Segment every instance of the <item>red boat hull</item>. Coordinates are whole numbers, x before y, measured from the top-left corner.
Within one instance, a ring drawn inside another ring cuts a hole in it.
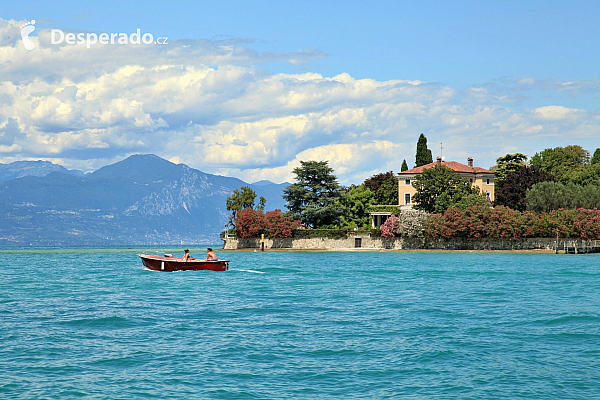
[[[155,256],[153,255],[139,254],[145,267],[151,270],[157,271],[170,272],[178,271],[197,270],[225,271],[229,269],[229,261],[227,260],[208,261],[200,260],[193,260],[185,262],[180,258],[172,257]]]

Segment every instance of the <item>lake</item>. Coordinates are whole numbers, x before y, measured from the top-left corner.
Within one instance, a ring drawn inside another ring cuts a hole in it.
[[[2,273],[0,282],[0,399],[69,398],[212,399],[593,399],[600,398],[600,255],[462,252],[216,252],[222,258],[231,259],[229,272],[196,271],[165,273],[144,270],[135,250],[117,249],[0,250]],[[202,258],[206,252],[197,248],[191,254]]]

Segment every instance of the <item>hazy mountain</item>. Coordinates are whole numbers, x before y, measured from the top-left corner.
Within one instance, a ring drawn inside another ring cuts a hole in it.
[[[238,179],[208,174],[181,164],[175,164],[153,155],[135,155],[115,164],[109,165],[84,176],[75,176],[62,172],[52,172],[44,177],[30,176],[0,182],[0,245],[82,245],[194,243],[219,243],[218,235],[224,228],[230,213],[225,209],[226,199],[235,189],[248,184]],[[257,186],[250,185],[257,193],[267,199],[267,209],[283,208],[282,186],[271,183]]]
[[[254,187],[264,186],[275,185],[279,186],[283,185],[283,187],[290,185],[290,183],[286,182],[281,184],[277,184],[272,182],[268,180],[260,180],[262,181],[258,181],[251,184]]]
[[[42,177],[47,175],[52,172],[61,172],[72,175],[79,176],[84,176],[83,172],[76,170],[69,170],[62,166],[46,161],[18,161],[6,164],[0,163],[0,181],[4,181],[27,176],[33,176]]]
[[[249,185],[257,194],[257,199],[260,195],[264,197],[268,200],[266,206],[266,210],[280,209],[285,211],[285,201],[282,197],[284,188],[291,184],[286,182],[285,183],[277,184],[267,180],[262,180]]]

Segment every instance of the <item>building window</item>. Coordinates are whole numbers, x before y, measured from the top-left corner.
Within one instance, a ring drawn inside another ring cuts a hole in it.
[[[473,182],[473,178],[469,178],[470,183],[472,184]]]
[[[410,185],[411,183],[410,179],[405,179],[405,185]]]
[[[410,193],[405,193],[405,203],[406,205],[410,205],[411,203],[411,197]]]
[[[490,184],[490,180],[488,177],[487,182],[488,186]]]

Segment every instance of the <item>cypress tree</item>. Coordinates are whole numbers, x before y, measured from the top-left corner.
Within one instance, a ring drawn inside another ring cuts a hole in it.
[[[407,171],[409,169],[405,159],[404,158],[401,168],[401,172]]]
[[[417,167],[428,164],[433,162],[432,154],[431,150],[428,149],[427,144],[427,140],[423,133],[420,134],[417,144],[416,155],[415,167]]]

